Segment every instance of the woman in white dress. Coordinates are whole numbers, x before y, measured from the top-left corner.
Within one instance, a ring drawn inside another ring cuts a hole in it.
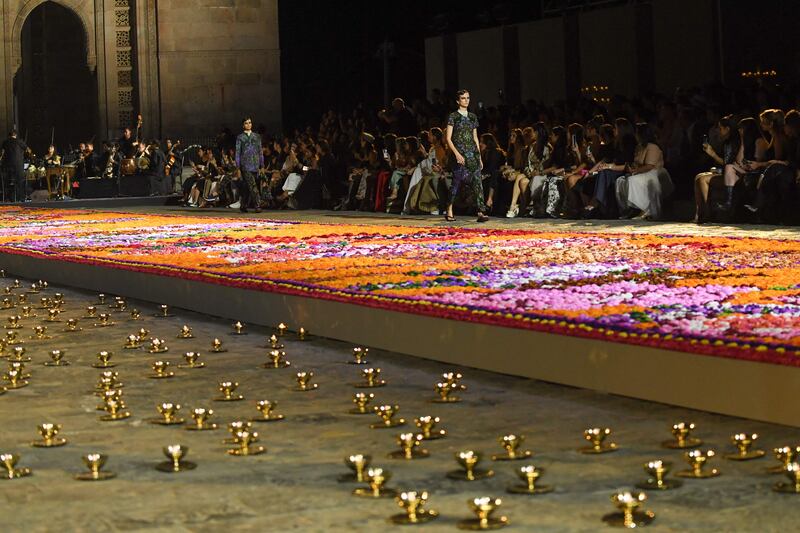
[[[638,123],[635,130],[638,145],[631,174],[618,179],[616,183],[616,193],[618,206],[623,219],[628,215],[639,211],[638,215],[632,217],[638,219],[658,219],[662,214],[662,203],[675,190],[668,171],[664,167],[664,156],[662,150],[656,143],[654,130],[649,123]]]

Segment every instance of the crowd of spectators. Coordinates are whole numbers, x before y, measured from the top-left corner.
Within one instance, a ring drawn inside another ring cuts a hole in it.
[[[677,219],[694,198],[695,221],[795,223],[797,217],[800,119],[797,87],[762,83],[732,91],[717,84],[638,98],[612,97],[605,104],[588,98],[548,105],[530,99],[522,104],[486,106],[476,101],[482,159],[485,201],[493,217],[614,218]],[[262,132],[265,165],[260,177],[261,208],[313,208],[415,214],[444,214],[453,159],[446,143],[446,117],[455,107],[455,100],[434,89],[429,100],[416,100],[408,104],[398,97],[388,109],[375,110],[360,106],[347,112],[328,110],[317,124],[278,137]],[[235,187],[226,186],[226,178],[236,180],[233,159],[234,134],[225,129],[214,146],[199,151],[195,160],[199,173],[184,183],[185,200],[195,206],[236,204]],[[453,202],[457,210],[476,205],[467,189]]]

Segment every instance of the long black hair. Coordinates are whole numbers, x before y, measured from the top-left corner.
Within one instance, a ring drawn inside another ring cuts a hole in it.
[[[647,122],[641,122],[636,124],[635,133],[638,144],[641,148],[645,148],[649,144],[653,144],[658,145],[655,130],[651,124]]]
[[[636,142],[635,129],[629,120],[620,116],[614,122],[617,133],[615,143],[616,158],[618,163],[630,163],[634,161],[637,141]]]
[[[729,132],[727,138],[723,139],[722,152],[722,157],[725,164],[729,164],[735,162],[740,146],[741,140],[736,129],[737,125],[733,115],[727,115],[719,119],[718,126],[727,128]]]
[[[504,158],[506,155],[505,151],[500,147],[494,134],[490,133],[483,133],[480,138],[481,142],[486,146],[487,152],[492,152],[496,151],[502,154]]]
[[[743,145],[744,159],[753,161],[755,159],[756,151],[756,142],[759,138],[763,138],[758,122],[753,117],[747,117],[740,120],[737,126],[739,130],[741,130],[740,136],[741,144]]]
[[[535,153],[538,159],[542,159],[544,152],[544,150],[548,143],[548,131],[545,123],[540,121],[535,123],[532,127],[535,133],[537,138],[535,148]]]
[[[600,129],[598,130],[603,144],[610,145],[614,144],[614,127],[610,124],[606,123],[601,125]]]
[[[550,166],[561,168],[565,167],[567,163],[567,132],[565,128],[561,126],[556,126],[552,128],[552,133],[556,138],[555,144],[552,147],[551,157],[550,160],[551,161]]]

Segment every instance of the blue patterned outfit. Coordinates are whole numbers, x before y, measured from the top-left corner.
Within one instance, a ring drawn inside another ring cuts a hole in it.
[[[241,171],[241,179],[239,183],[239,188],[241,205],[241,209],[245,209],[248,207],[258,208],[262,201],[257,180],[258,176],[258,170],[263,167],[264,161],[262,149],[261,136],[253,132],[249,134],[243,132],[237,136],[236,142],[235,159],[236,165]]]

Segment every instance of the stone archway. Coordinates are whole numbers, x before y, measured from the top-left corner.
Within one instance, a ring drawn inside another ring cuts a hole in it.
[[[7,131],[18,122],[17,109],[14,97],[14,81],[22,65],[23,58],[22,43],[22,34],[24,25],[30,14],[47,0],[4,0],[0,13],[0,80],[0,137],[4,136]],[[90,71],[97,76],[96,90],[100,105],[100,124],[101,130],[107,120],[107,116],[102,105],[105,100],[106,83],[103,62],[104,53],[102,35],[102,29],[105,23],[102,10],[103,0],[49,0],[72,11],[79,21],[85,52],[85,63]]]
[[[11,34],[11,53],[8,63],[11,68],[11,78],[15,75],[22,64],[22,35],[23,27],[30,14],[41,5],[47,2],[58,4],[74,12],[80,20],[83,27],[86,47],[86,63],[91,70],[95,71],[97,67],[97,51],[95,34],[95,6],[93,1],[89,0],[26,0],[19,10],[13,24]]]
[[[26,135],[29,145],[38,153],[43,152],[50,141],[51,132],[55,132],[55,141],[60,148],[65,149],[72,143],[92,137],[97,130],[97,81],[93,67],[87,64],[89,39],[83,22],[75,11],[59,2],[48,1],[39,3],[27,15],[22,26],[18,43],[21,59],[13,82],[16,117],[21,134]]]

